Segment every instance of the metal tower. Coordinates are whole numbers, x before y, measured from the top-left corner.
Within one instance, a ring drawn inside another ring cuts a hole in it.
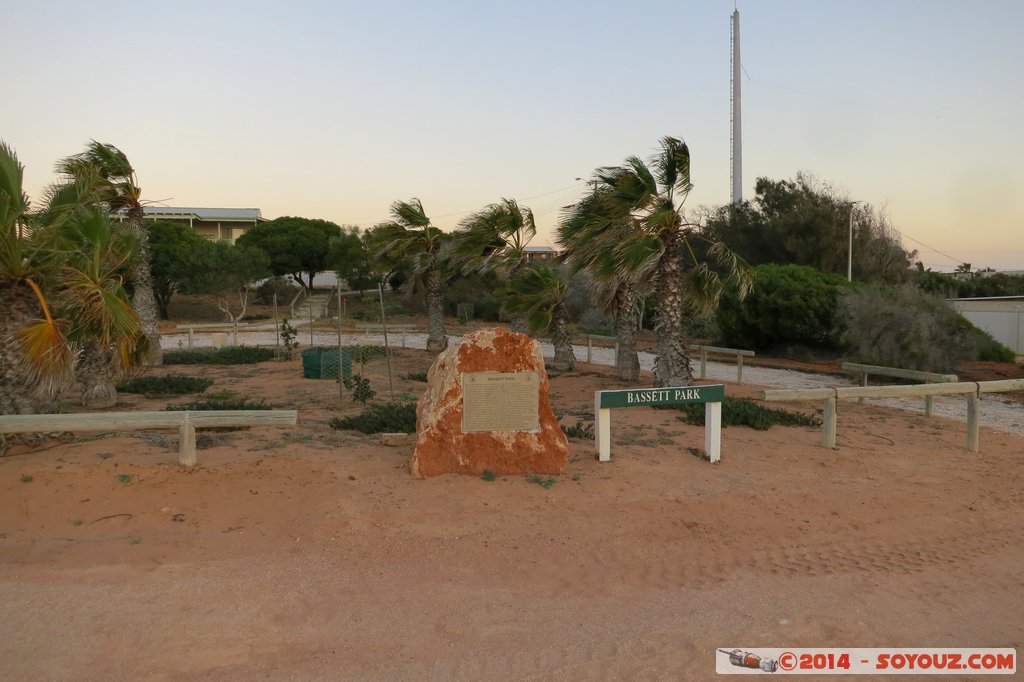
[[[740,80],[741,67],[740,52],[740,32],[739,13],[737,8],[732,15],[731,28],[731,171],[731,201],[736,204],[742,202],[742,151],[741,128],[741,103]]]

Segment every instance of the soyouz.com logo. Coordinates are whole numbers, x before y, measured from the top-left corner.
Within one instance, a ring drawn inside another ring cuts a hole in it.
[[[753,674],[757,675],[786,674],[852,674],[856,675],[875,674],[930,674],[943,675],[966,673],[973,675],[992,674],[1012,675],[1016,673],[1016,650],[1012,648],[753,648],[721,648],[716,651],[716,672],[720,674]]]

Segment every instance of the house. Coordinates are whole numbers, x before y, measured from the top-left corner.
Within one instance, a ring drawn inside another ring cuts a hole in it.
[[[552,261],[558,257],[559,252],[551,246],[526,246],[524,250],[527,260],[531,262],[538,261]]]
[[[1018,355],[1024,355],[1024,296],[1001,296],[999,297],[990,297],[946,299],[950,305],[973,324],[990,334],[994,339],[1011,349]]]
[[[258,208],[196,208],[145,206],[144,210],[146,219],[159,220],[187,224],[200,235],[208,239],[216,241],[222,240],[232,243],[250,228],[262,222],[266,222]]]

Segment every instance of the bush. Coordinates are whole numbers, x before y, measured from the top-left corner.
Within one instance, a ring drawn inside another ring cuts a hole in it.
[[[819,418],[796,412],[779,409],[767,408],[755,402],[746,399],[734,398],[726,396],[723,401],[721,422],[723,426],[745,425],[758,430],[768,430],[772,425],[793,426],[815,426],[821,423]],[[655,409],[675,409],[684,413],[679,419],[689,424],[705,425],[705,405],[696,403],[676,406],[663,406]]]
[[[1013,362],[1014,354],[960,315],[941,299],[914,289],[872,288],[850,291],[843,297],[842,308],[846,329],[844,341],[852,358],[862,363],[933,372],[952,372],[960,362],[978,359]]]
[[[724,343],[734,347],[764,351],[794,346],[833,351],[840,346],[841,331],[837,318],[838,300],[841,292],[849,286],[845,279],[835,275],[823,273],[806,266],[761,265],[755,268],[755,281],[752,289],[744,300],[740,301],[735,286],[729,287],[721,299],[716,318]]]
[[[410,381],[427,382],[428,380],[426,372],[413,372],[401,376],[402,379]]]
[[[254,302],[263,305],[273,305],[274,294],[276,293],[278,306],[288,306],[299,290],[300,288],[284,277],[278,276],[268,279],[258,286],[255,291]]]
[[[576,424],[563,428],[563,433],[569,438],[579,440],[593,440],[595,436],[592,424],[583,422],[582,420],[577,420]]]
[[[200,364],[251,364],[274,359],[274,350],[270,348],[243,346],[229,346],[217,349],[205,348],[182,349],[166,351],[163,356],[163,364],[168,365],[181,364],[185,365]]]
[[[722,336],[715,315],[711,314],[699,314],[693,316],[687,320],[686,325],[687,336],[691,338],[702,339],[712,341],[716,341]]]
[[[194,393],[201,393],[214,383],[212,379],[171,374],[164,376],[135,377],[118,386],[116,390],[127,393],[136,393],[148,395],[180,395]]]
[[[229,390],[225,390],[207,395],[204,399],[177,405],[168,405],[164,410],[169,411],[185,411],[240,410],[262,410],[271,409],[262,398],[254,401]]]
[[[353,430],[368,434],[381,433],[414,433],[416,425],[416,403],[403,403],[393,402],[384,404],[372,405],[358,415],[343,418],[337,417],[328,422],[331,428],[339,430]]]

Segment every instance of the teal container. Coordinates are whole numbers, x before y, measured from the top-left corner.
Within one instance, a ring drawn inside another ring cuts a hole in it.
[[[342,380],[350,378],[352,373],[352,350],[349,346],[341,348],[341,359],[339,363],[339,347],[313,347],[302,350],[303,377],[317,379],[338,379],[340,368]]]

